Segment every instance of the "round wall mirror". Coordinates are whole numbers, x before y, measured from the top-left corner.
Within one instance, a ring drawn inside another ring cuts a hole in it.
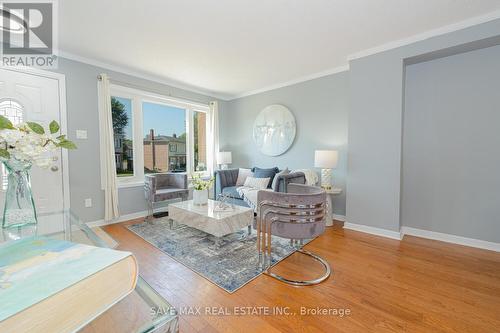
[[[294,140],[296,132],[296,127],[295,118],[288,108],[282,105],[270,105],[263,109],[256,118],[253,129],[253,140],[262,153],[269,156],[277,156],[286,152],[291,146]]]

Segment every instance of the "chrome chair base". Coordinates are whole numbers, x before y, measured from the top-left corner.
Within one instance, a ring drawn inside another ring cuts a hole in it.
[[[326,280],[331,274],[331,270],[330,266],[326,260],[315,254],[310,252],[303,249],[298,249],[297,252],[304,254],[311,257],[322,264],[326,272],[321,277],[311,280],[292,280],[282,276],[276,274],[270,271],[271,266],[265,270],[264,273],[265,274],[278,280],[285,283],[296,286],[306,286],[315,285],[320,283]]]
[[[168,217],[168,204],[176,202],[180,202],[187,199],[181,198],[175,198],[177,199],[172,199],[159,202],[154,202],[151,200],[147,200],[147,214],[144,219],[144,221],[149,223],[152,224],[154,223],[155,219],[163,217]],[[155,216],[155,214],[159,214],[159,212],[155,212],[155,204],[160,204],[162,203],[167,205],[162,208],[167,208],[166,212],[162,210],[160,214],[166,214],[163,216]]]
[[[320,235],[324,230],[319,227],[324,226],[325,210],[325,199],[326,193],[322,190],[315,188],[295,185],[306,192],[279,193],[263,191],[258,192],[258,212],[256,224],[257,234],[257,238],[258,264],[263,273],[285,283],[296,286],[307,286],[319,284],[327,279],[331,274],[331,268],[327,261],[317,255],[303,249],[303,239],[315,238]],[[322,264],[324,268],[324,273],[318,278],[310,280],[293,280],[276,274],[270,271],[272,267],[272,239],[273,233],[277,236],[290,239],[290,245],[294,247],[297,252],[307,255]],[[273,231],[273,227],[274,223],[280,223],[283,230],[288,226],[295,225],[294,232],[286,232],[278,228]],[[312,232],[309,226],[318,226],[317,232]]]

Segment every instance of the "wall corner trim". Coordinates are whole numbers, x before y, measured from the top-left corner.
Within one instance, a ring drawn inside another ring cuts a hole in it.
[[[419,237],[429,239],[460,245],[472,247],[499,252],[500,252],[500,243],[496,243],[482,240],[465,237],[449,234],[420,229],[403,226],[401,229],[401,234]]]
[[[346,217],[345,215],[333,214],[333,219],[339,221],[344,222],[346,221]]]
[[[390,230],[381,228],[358,224],[347,222],[344,223],[344,228],[346,229],[363,232],[366,233],[384,237],[393,239],[397,240],[401,240],[402,236],[400,232]]]

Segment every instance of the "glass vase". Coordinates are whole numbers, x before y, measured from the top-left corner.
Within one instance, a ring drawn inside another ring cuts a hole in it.
[[[29,225],[37,224],[37,218],[30,181],[30,177],[31,163],[27,162],[19,161],[15,159],[11,159],[7,161],[3,161],[8,173],[8,181],[7,190],[5,194],[5,202],[2,225],[3,228],[18,227]]]

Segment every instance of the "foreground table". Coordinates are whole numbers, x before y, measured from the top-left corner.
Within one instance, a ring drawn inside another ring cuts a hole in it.
[[[84,327],[78,332],[89,333],[100,332],[113,333],[130,333],[141,332],[172,333],[178,331],[178,316],[176,310],[162,297],[151,288],[140,276],[135,290],[130,294]],[[99,228],[90,228],[69,211],[40,215],[38,225],[8,229],[1,229],[0,242],[4,242],[32,236],[43,236],[96,246],[105,247],[113,247],[117,245],[106,233]]]

